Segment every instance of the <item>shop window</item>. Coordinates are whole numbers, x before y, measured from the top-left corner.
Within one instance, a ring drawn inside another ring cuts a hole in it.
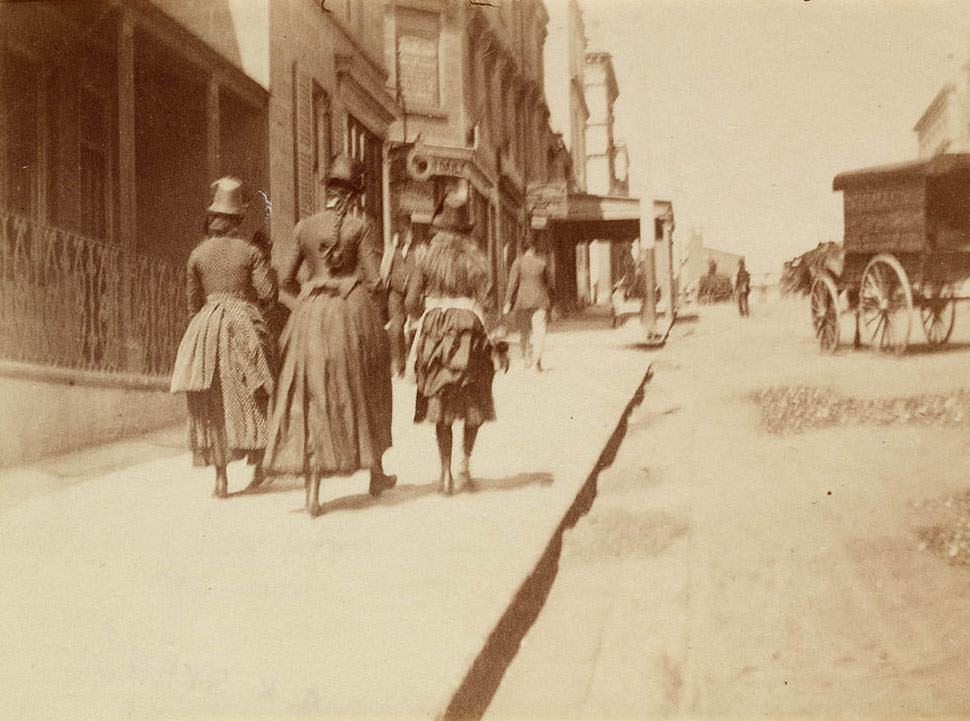
[[[371,132],[358,120],[348,115],[345,140],[346,152],[364,165],[365,181],[365,190],[358,210],[370,219],[375,231],[377,242],[382,242],[383,234],[383,179],[382,142],[380,138]]]
[[[437,108],[440,104],[439,61],[439,16],[433,13],[399,9],[396,19],[397,33],[396,47],[397,87],[398,93],[408,107]]]

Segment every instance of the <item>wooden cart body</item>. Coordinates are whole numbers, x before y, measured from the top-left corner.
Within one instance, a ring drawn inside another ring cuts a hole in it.
[[[843,192],[844,224],[844,264],[840,274],[822,273],[815,278],[811,291],[813,324],[822,350],[832,352],[838,344],[840,308],[844,305],[856,315],[856,344],[865,336],[874,350],[902,353],[908,345],[914,307],[918,310],[930,346],[945,343],[952,332],[956,301],[967,299],[961,289],[970,276],[970,154],[944,154],[925,160],[845,172],[834,177],[833,190]],[[846,304],[840,304],[838,298],[844,293]]]

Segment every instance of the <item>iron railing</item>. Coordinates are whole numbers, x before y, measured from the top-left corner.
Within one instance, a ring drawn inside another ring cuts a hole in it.
[[[124,251],[121,247],[34,222],[21,216],[0,212],[0,357],[15,361],[109,373],[125,373],[164,377],[171,372],[177,347],[187,319],[184,299],[185,267],[167,260]]]

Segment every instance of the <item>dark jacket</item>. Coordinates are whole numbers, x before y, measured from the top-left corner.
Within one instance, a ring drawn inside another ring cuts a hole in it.
[[[509,282],[506,297],[506,303],[516,310],[525,310],[548,309],[551,305],[552,299],[551,295],[552,283],[547,262],[543,258],[533,255],[523,255],[514,261],[510,271]]]

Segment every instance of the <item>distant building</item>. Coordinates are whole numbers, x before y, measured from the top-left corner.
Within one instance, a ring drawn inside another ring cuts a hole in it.
[[[914,128],[918,141],[918,158],[927,158],[942,153],[970,152],[970,64],[964,64],[953,80],[942,87],[919,119]]]
[[[576,0],[556,0],[548,4],[550,16],[547,53],[557,53],[547,58],[545,87],[550,109],[550,127],[558,136],[559,147],[550,147],[549,180],[529,185],[533,230],[539,229],[553,250],[558,300],[562,306],[581,306],[592,302],[609,303],[614,282],[632,273],[632,244],[640,235],[640,200],[629,197],[627,147],[615,141],[613,134],[613,106],[619,94],[611,56],[604,52],[588,53],[581,10]]]
[[[689,240],[685,246],[681,257],[680,282],[682,288],[686,293],[697,289],[700,278],[708,273],[713,261],[717,274],[733,278],[737,271],[738,262],[743,256],[738,254],[706,247],[704,243],[703,232],[699,229],[693,229]]]

